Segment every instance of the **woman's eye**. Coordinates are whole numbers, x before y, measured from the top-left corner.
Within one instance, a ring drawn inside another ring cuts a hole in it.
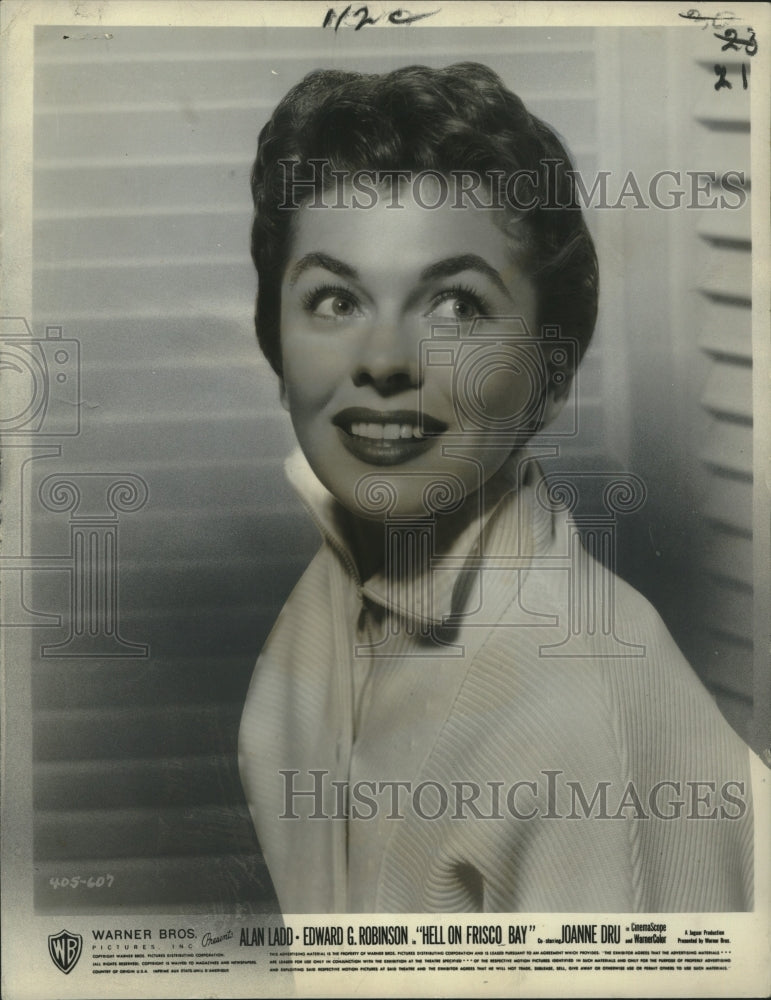
[[[357,304],[351,297],[337,293],[317,297],[315,302],[311,302],[310,309],[314,316],[330,319],[345,319],[356,315],[358,310]]]
[[[430,311],[430,316],[442,319],[449,319],[462,322],[467,322],[483,314],[482,306],[472,296],[461,294],[453,294],[444,297],[437,302]]]

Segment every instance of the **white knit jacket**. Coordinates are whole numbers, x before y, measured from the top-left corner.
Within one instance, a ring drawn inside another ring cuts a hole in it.
[[[485,511],[431,540],[432,558],[407,572],[359,580],[343,513],[297,453],[288,463],[288,472],[326,540],[288,600],[258,660],[243,711],[238,756],[245,794],[283,912],[648,912],[745,910],[752,907],[753,831],[748,750],[723,717],[647,600],[597,564],[578,543],[575,527],[567,513],[547,511],[536,499],[537,468],[520,484],[511,464],[489,486]]]

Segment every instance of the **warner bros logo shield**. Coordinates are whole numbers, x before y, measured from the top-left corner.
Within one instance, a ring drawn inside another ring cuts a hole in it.
[[[67,974],[72,970],[77,963],[82,953],[82,935],[74,934],[64,929],[60,933],[48,936],[48,948],[51,959],[60,971]]]

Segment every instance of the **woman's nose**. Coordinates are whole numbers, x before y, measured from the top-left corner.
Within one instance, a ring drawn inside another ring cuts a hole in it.
[[[419,341],[414,332],[409,330],[406,322],[395,322],[379,323],[370,330],[363,342],[353,370],[353,382],[357,387],[370,386],[385,397],[419,386]]]

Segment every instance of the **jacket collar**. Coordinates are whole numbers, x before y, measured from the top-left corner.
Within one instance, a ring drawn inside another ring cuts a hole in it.
[[[481,503],[466,503],[458,512],[406,529],[400,528],[399,552],[410,551],[409,572],[380,570],[362,581],[359,571],[351,515],[318,480],[298,448],[285,461],[286,474],[321,533],[362,595],[387,610],[419,626],[446,624],[452,617],[461,613],[482,560],[505,556],[532,557],[534,535],[540,535],[552,525],[531,523],[551,518],[529,496],[541,471],[525,449],[511,456],[480,492]]]

